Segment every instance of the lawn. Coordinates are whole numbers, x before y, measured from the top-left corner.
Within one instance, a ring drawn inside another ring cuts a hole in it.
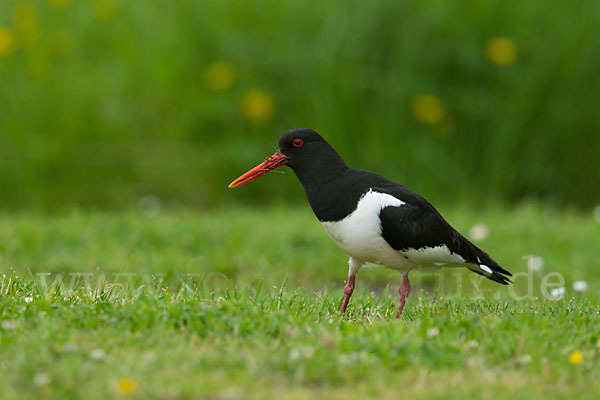
[[[453,209],[443,214],[465,234],[475,224],[486,224],[490,232],[479,244],[513,273],[521,273],[513,289],[482,281],[476,274],[452,270],[435,274],[412,273],[413,290],[402,319],[394,320],[399,274],[383,269],[362,269],[346,317],[337,314],[346,272],[346,257],[329,240],[307,208],[236,209],[207,211],[119,212],[71,211],[56,215],[26,213],[0,214],[0,269],[4,274],[0,288],[0,397],[4,399],[43,398],[235,399],[242,398],[531,398],[595,398],[600,389],[599,249],[600,225],[591,214],[524,205],[508,210],[492,207],[483,210]],[[558,299],[547,294],[564,285],[566,294]],[[575,281],[587,282],[587,291],[574,291]]]

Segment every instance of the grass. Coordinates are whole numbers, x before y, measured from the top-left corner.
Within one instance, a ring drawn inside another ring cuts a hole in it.
[[[517,300],[507,288],[478,280],[474,274],[451,271],[437,275],[411,274],[416,284],[400,322],[394,318],[398,274],[383,269],[362,270],[346,318],[338,314],[345,271],[345,256],[330,243],[307,209],[218,210],[210,213],[164,212],[150,219],[135,212],[100,213],[77,211],[52,216],[37,214],[0,214],[0,268],[4,273],[0,287],[0,397],[6,399],[39,398],[119,398],[160,399],[217,398],[391,398],[593,398],[600,389],[598,346],[600,338],[597,266],[600,226],[592,217],[574,212],[555,213],[530,204],[510,211],[493,208],[477,212],[457,208],[447,215],[463,232],[476,222],[487,222],[491,235],[481,244],[513,272],[527,272],[526,254],[544,256],[544,269],[532,274],[534,293],[529,299]],[[543,297],[539,287],[544,275],[554,270],[565,278],[566,296],[558,301]],[[573,280],[584,280],[589,284],[586,294],[571,290]],[[515,293],[524,296],[528,284],[523,277],[516,280]],[[581,363],[571,363],[568,356],[581,351]]]

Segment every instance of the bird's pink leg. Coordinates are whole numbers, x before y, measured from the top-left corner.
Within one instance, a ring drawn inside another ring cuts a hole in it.
[[[344,298],[340,311],[343,315],[345,313],[349,300],[354,290],[355,282],[355,275],[350,275],[348,278],[347,283],[344,289]]]
[[[404,275],[403,273],[403,278],[402,283],[399,289],[399,300],[398,311],[396,317],[397,318],[399,318],[403,311],[406,302],[406,298],[407,298],[410,292],[410,284],[407,273],[405,273]]]

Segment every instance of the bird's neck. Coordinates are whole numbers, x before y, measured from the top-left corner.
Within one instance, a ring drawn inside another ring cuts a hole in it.
[[[306,163],[300,166],[292,166],[293,170],[306,190],[319,190],[333,182],[337,181],[349,173],[350,169],[343,160],[337,153],[327,154],[327,157],[315,157],[310,163]]]
[[[293,170],[304,187],[309,202],[314,213],[321,222],[342,220],[355,209],[358,201],[368,188],[359,180],[359,171],[352,169],[339,157],[335,160],[330,160],[324,163],[315,162],[303,168]]]

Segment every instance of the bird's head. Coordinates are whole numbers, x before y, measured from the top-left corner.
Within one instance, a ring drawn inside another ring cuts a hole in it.
[[[297,174],[301,171],[312,166],[317,166],[329,158],[334,154],[337,160],[339,157],[327,142],[316,132],[311,129],[300,128],[287,131],[283,133],[279,140],[279,149],[272,156],[268,157],[265,161],[233,181],[228,188],[233,188],[239,186],[257,178],[283,165],[287,165],[293,169]]]

